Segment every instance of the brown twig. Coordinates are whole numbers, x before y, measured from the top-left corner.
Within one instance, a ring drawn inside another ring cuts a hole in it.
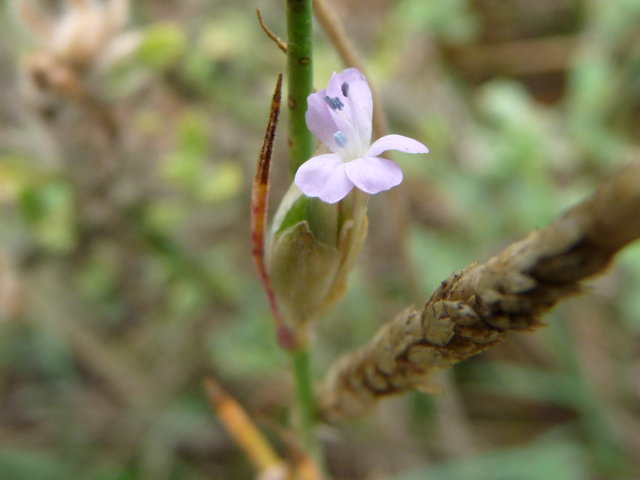
[[[287,44],[272,32],[264,22],[261,13],[259,9],[256,9],[256,13],[258,20],[260,26],[269,39],[271,39],[276,45],[283,53],[287,54],[288,52]]]
[[[473,263],[442,282],[422,309],[409,308],[383,327],[366,347],[340,359],[330,372],[319,394],[319,406],[323,418],[333,421],[360,415],[382,397],[411,389],[434,390],[429,378],[433,372],[449,367],[503,341],[510,330],[532,330],[542,325],[538,319],[559,301],[579,291],[580,281],[605,269],[616,252],[640,236],[640,160],[624,168],[591,196],[562,215],[544,229],[533,232],[524,239],[511,245],[484,264]]]
[[[338,17],[328,3],[327,0],[313,0],[314,15],[334,46],[338,54],[345,65],[349,67],[354,67],[358,69],[366,75],[366,70],[363,64],[360,60],[356,50],[346,33]],[[374,86],[370,85],[372,93],[373,103],[373,132],[376,137],[380,137],[384,135],[387,130],[385,118],[379,97]]]

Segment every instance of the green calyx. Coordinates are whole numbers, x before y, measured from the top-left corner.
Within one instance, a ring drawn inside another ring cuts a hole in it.
[[[294,184],[285,196],[276,215],[269,239],[267,264],[273,288],[287,323],[298,331],[321,315],[345,295],[348,274],[363,246],[367,231],[366,196],[356,195],[336,204],[327,204],[316,199],[303,196]]]

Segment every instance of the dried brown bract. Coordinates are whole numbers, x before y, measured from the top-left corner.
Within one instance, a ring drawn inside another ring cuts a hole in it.
[[[438,287],[421,311],[411,307],[382,327],[370,343],[362,349],[345,356],[333,367],[319,393],[320,412],[324,419],[335,422],[362,414],[380,398],[413,389],[431,392],[438,387],[429,382],[432,372],[451,366],[504,340],[510,330],[532,330],[541,325],[540,317],[562,299],[579,291],[579,281],[604,270],[616,252],[640,236],[640,162],[635,162],[623,169],[592,195],[559,217],[547,227],[533,232],[483,264],[474,263],[453,274]]]

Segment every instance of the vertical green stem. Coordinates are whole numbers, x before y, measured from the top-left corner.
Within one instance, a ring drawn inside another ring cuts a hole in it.
[[[313,383],[311,371],[309,349],[304,347],[290,352],[292,367],[295,383],[295,388],[297,408],[296,417],[297,427],[300,434],[300,438],[308,454],[315,460],[317,465],[320,466],[322,462],[320,449],[315,432],[316,412],[313,388]]]
[[[314,148],[314,140],[306,125],[305,116],[308,95],[312,93],[313,83],[312,38],[312,0],[286,0],[287,32],[287,77],[288,93],[287,102],[289,113],[289,151],[291,174],[293,175],[301,164],[312,156]],[[298,428],[301,440],[307,451],[320,467],[322,463],[319,445],[315,433],[316,413],[308,345],[305,340],[299,348],[290,352],[295,384]]]
[[[314,149],[313,138],[305,123],[306,100],[308,95],[312,92],[313,84],[312,39],[312,0],[286,0],[287,28],[287,72],[288,94],[287,102],[289,111],[289,153],[292,176],[299,166],[311,157]]]

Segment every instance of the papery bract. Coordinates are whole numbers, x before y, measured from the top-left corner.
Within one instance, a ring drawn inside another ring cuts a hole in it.
[[[319,198],[328,203],[335,203],[341,200],[355,187],[367,193],[372,194],[387,190],[401,183],[403,176],[400,167],[392,161],[377,156],[387,150],[396,150],[407,153],[428,153],[428,148],[416,140],[400,135],[389,135],[382,137],[371,144],[372,116],[373,105],[371,91],[363,74],[355,68],[350,68],[338,73],[334,73],[326,89],[309,95],[306,122],[309,129],[332,153],[320,155],[313,157],[300,166],[295,176],[295,183],[305,195]]]

